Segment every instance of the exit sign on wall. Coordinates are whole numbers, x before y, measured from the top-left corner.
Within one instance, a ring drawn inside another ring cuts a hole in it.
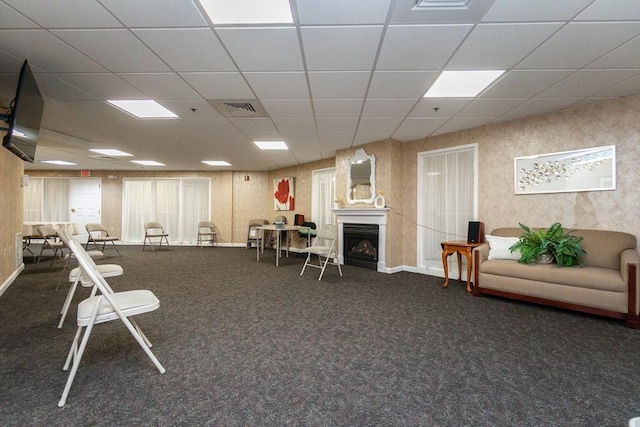
[[[81,177],[90,177],[91,175],[91,171],[89,170],[81,170]]]

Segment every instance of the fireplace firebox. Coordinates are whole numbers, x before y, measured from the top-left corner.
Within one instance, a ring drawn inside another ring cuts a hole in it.
[[[347,223],[343,225],[344,259],[344,264],[353,265],[371,269],[377,270],[378,258],[379,232],[379,226],[376,224],[363,224]]]

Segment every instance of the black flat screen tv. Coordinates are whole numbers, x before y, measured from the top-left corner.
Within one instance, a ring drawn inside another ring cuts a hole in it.
[[[6,120],[9,125],[7,134],[3,137],[3,146],[11,151],[26,162],[34,162],[35,158],[37,142],[40,129],[42,116],[44,107],[44,102],[33,74],[27,61],[25,59],[20,73],[15,97],[10,106],[10,112]]]

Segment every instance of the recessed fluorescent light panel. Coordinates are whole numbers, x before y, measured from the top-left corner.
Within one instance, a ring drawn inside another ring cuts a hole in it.
[[[506,71],[504,70],[472,70],[470,71],[443,71],[436,81],[426,93],[423,97],[430,98],[463,97],[474,97],[481,92]]]
[[[50,164],[56,165],[63,166],[74,166],[78,164],[76,163],[68,162],[60,160],[46,160],[40,162]]]
[[[219,160],[213,160],[209,161],[203,161],[201,162],[210,166],[232,166],[228,162]]]
[[[108,100],[109,103],[139,118],[177,118],[178,116],[153,100]]]
[[[139,164],[145,166],[166,166],[163,164],[155,161],[149,160],[132,160],[131,162]]]
[[[289,0],[199,0],[202,6],[209,17],[214,24],[266,24],[293,23]]]
[[[91,149],[88,151],[90,151],[104,155],[114,157],[127,156],[131,156],[133,155],[116,149]]]
[[[284,141],[254,141],[254,145],[255,143],[260,149],[265,150],[287,150],[288,148]]]

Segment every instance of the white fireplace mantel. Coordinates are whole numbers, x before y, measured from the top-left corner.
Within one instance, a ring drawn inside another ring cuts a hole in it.
[[[338,249],[338,259],[340,264],[344,264],[344,251],[343,240],[344,224],[375,224],[379,226],[378,249],[378,258],[377,271],[382,272],[386,272],[386,233],[387,215],[390,208],[340,208],[332,210],[335,215],[338,226],[338,238],[339,242]]]

